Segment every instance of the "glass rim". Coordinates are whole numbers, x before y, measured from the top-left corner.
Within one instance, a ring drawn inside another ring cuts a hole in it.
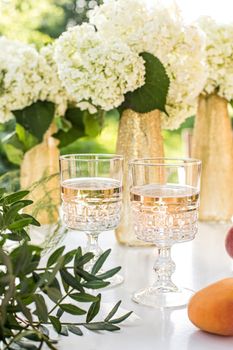
[[[154,166],[175,167],[185,166],[196,165],[201,165],[202,161],[198,159],[194,158],[182,158],[175,157],[177,158],[167,157],[156,157],[152,158],[136,158],[129,161],[129,165]],[[164,161],[169,161],[165,164]]]
[[[59,158],[60,161],[64,160],[71,161],[90,162],[103,161],[119,160],[123,160],[125,156],[117,154],[98,153],[77,153],[75,154],[71,154],[61,155]],[[90,159],[87,157],[100,157],[96,159]]]

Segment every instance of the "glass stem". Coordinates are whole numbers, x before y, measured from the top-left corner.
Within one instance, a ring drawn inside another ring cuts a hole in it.
[[[152,286],[157,288],[159,292],[164,293],[168,292],[177,291],[178,289],[172,281],[171,278],[172,275],[175,270],[175,264],[171,258],[171,246],[158,246],[158,256],[156,260],[154,265],[154,269],[156,273],[157,278],[155,284]]]
[[[103,252],[99,245],[98,239],[99,237],[100,232],[87,232],[87,244],[85,250],[87,252],[91,252],[95,255],[94,256],[92,263],[94,263],[99,257]]]

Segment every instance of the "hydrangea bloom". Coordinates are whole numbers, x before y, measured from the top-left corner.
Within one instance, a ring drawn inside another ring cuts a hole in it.
[[[156,4],[148,8],[145,1],[139,0],[106,0],[103,5],[96,7],[90,14],[90,23],[94,24],[101,35],[105,36],[112,40],[117,37],[126,43],[133,50],[137,53],[145,51],[149,52],[160,59],[166,69],[171,81],[167,102],[168,118],[164,113],[162,117],[163,123],[163,127],[171,129],[176,128],[189,116],[196,111],[197,97],[202,90],[206,79],[205,66],[204,62],[205,56],[205,41],[204,36],[200,30],[194,26],[188,26],[184,24],[176,7],[167,7]]]
[[[137,53],[132,51],[127,44],[115,37],[109,40],[107,36],[101,36],[95,29],[93,25],[84,23],[82,25],[70,28],[67,32],[63,33],[56,43],[55,54],[55,59],[58,65],[59,75],[61,80],[69,93],[75,100],[80,108],[88,108],[91,113],[95,112],[95,106],[107,111],[120,105],[124,100],[124,94],[128,92],[136,89],[144,84],[145,69],[143,59]]]
[[[38,99],[39,93],[43,85],[42,79],[39,73],[40,56],[34,47],[26,44],[10,40],[4,37],[0,37],[0,122],[5,122],[13,116],[11,112],[14,110],[21,109],[31,104]]]
[[[53,57],[54,53],[54,45],[49,45],[42,48],[40,52],[41,56],[41,64],[40,68],[41,74],[43,78],[43,87],[40,92],[39,99],[43,101],[45,100],[52,102],[56,105],[58,115],[64,115],[67,108],[68,100],[72,99],[69,97],[65,88],[63,88],[61,81],[59,78],[58,73],[56,62],[55,62]]]
[[[204,91],[209,94],[216,92],[222,97],[226,98],[227,100],[231,100],[233,97],[233,28],[233,24],[219,24],[215,22],[212,18],[208,17],[201,17],[199,20],[199,24],[206,34],[207,40],[207,45],[206,50],[207,54],[208,78],[205,86]]]

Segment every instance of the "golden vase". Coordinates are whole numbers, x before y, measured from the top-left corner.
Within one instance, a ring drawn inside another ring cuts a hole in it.
[[[202,160],[201,198],[199,216],[200,220],[213,221],[226,221],[230,220],[233,214],[233,137],[231,124],[228,112],[228,101],[212,93],[212,95],[205,96],[201,95],[199,99],[199,105],[195,123],[192,148],[192,156]]]
[[[30,199],[34,201],[33,205],[29,206],[25,211],[34,215],[41,224],[48,224],[57,222],[59,215],[58,210],[60,202],[59,168],[59,156],[58,141],[51,136],[56,130],[56,127],[53,123],[43,137],[43,142],[37,145],[25,153],[23,161],[21,165],[20,174],[20,180],[21,188],[28,189],[30,190],[29,200]]]
[[[133,159],[138,158],[145,158],[162,157],[164,156],[163,143],[163,139],[161,133],[161,120],[159,111],[155,110],[149,113],[140,114],[128,109],[123,112],[120,122],[117,143],[117,153],[123,155],[125,158],[124,181],[123,215],[120,226],[116,229],[116,235],[118,242],[131,246],[142,246],[147,244],[136,239],[130,214],[128,174],[128,162]]]

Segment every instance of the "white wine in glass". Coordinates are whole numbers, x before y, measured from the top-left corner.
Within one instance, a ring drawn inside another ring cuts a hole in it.
[[[192,240],[197,232],[197,225],[199,201],[199,194],[201,163],[197,160],[191,159],[173,159],[159,158],[157,159],[140,159],[132,161],[130,164],[131,188],[130,193],[131,209],[134,225],[135,232],[138,239],[156,244],[158,248],[158,258],[154,266],[157,279],[153,285],[134,293],[133,300],[144,305],[159,307],[177,307],[186,305],[193,292],[189,289],[179,288],[172,282],[171,277],[175,269],[175,265],[171,258],[170,252],[173,244]]]
[[[121,216],[122,200],[122,187],[120,181],[114,179],[89,177],[91,178],[77,178],[65,180],[62,184],[63,216],[64,221],[67,226],[72,229],[76,229],[86,231],[99,231],[112,230],[118,225]]]
[[[84,231],[87,236],[87,244],[84,250],[93,252],[94,257],[86,268],[91,271],[95,262],[103,252],[98,243],[98,237],[101,232],[115,229],[120,223],[122,208],[122,188],[123,166],[123,157],[119,155],[97,154],[74,154],[72,155],[65,155],[60,157],[61,189],[63,216],[63,221],[68,228],[79,231]],[[114,275],[110,281],[111,285],[115,285],[121,283],[124,279],[119,275]]]

